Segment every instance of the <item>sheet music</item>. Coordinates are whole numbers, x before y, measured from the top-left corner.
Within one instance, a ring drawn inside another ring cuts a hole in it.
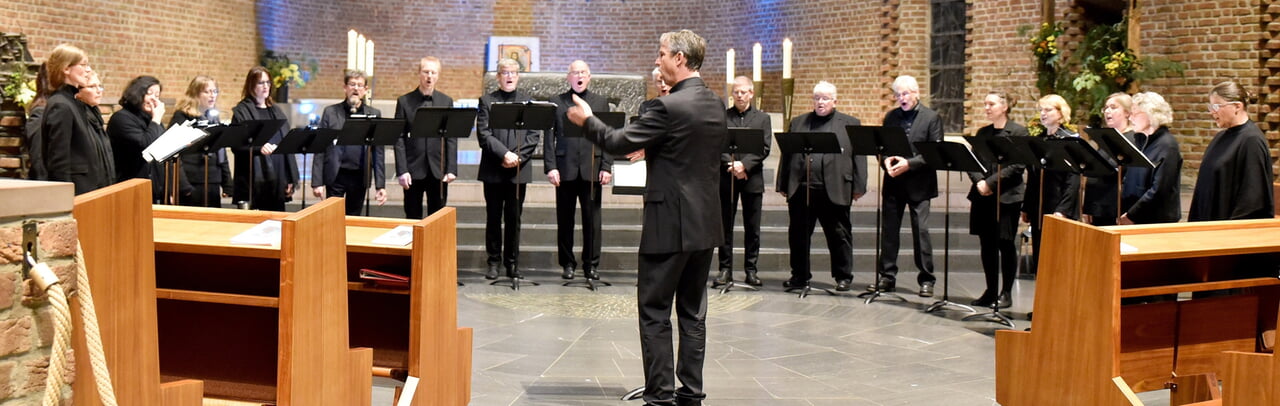
[[[374,244],[396,246],[405,246],[410,245],[413,241],[413,227],[406,225],[402,225],[396,227],[377,237],[371,242]]]
[[[282,231],[281,222],[277,220],[266,220],[234,236],[230,240],[232,244],[253,245],[279,245],[281,240],[281,235]]]
[[[185,148],[205,137],[207,133],[183,123],[171,127],[150,145],[142,151],[143,158],[148,162],[163,161],[173,156]]]
[[[647,168],[646,161],[641,161],[629,164],[621,163],[615,163],[613,170],[613,183],[615,187],[634,187],[641,188],[646,187],[647,181]]]

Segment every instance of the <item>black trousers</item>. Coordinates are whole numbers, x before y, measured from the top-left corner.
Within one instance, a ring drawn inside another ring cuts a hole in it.
[[[421,219],[425,218],[423,211],[423,196],[425,192],[427,199],[427,210],[426,215],[432,214],[444,207],[447,203],[448,188],[448,184],[438,179],[429,177],[424,179],[413,179],[410,188],[405,191],[404,200],[404,207],[407,219]]]
[[[790,254],[791,280],[797,282],[806,282],[811,279],[810,260],[811,237],[816,223],[821,222],[830,255],[832,278],[838,280],[852,280],[852,243],[850,206],[836,204],[830,201],[824,189],[809,189],[808,204],[803,190],[799,190],[794,196],[788,196],[789,223],[788,234]]]
[[[601,187],[599,183],[585,180],[561,181],[560,186],[556,188],[556,205],[558,262],[561,267],[577,267],[578,263],[573,256],[575,212],[575,204],[581,207],[583,245],[581,259],[582,270],[598,268],[601,251],[601,236],[602,224],[599,215],[601,204]]]
[[[705,398],[702,386],[702,372],[705,355],[707,299],[706,294],[707,270],[712,260],[712,248],[698,251],[667,254],[640,254],[637,293],[642,354],[645,377],[644,399],[647,405],[695,404]],[[678,362],[673,362],[674,352],[672,340],[671,311],[674,299],[679,326],[679,339]],[[674,387],[677,377],[682,385],[678,390]]]
[[[744,269],[748,272],[756,272],[760,246],[760,229],[763,194],[743,192],[746,180],[732,179],[733,187],[728,187],[729,181],[725,181],[722,174],[721,191],[721,212],[724,231],[724,244],[719,247],[719,269],[725,271],[732,271],[733,257],[733,241],[734,221],[740,199],[742,203],[744,236]]]
[[[932,282],[936,280],[933,274],[932,248],[928,228],[928,223],[930,200],[912,202],[891,193],[884,193],[882,197],[882,214],[884,218],[881,234],[881,262],[880,266],[881,278],[894,282],[898,271],[897,261],[900,247],[900,240],[899,235],[905,208],[910,208],[912,234],[914,241],[913,259],[919,272],[917,278],[917,283]]]
[[[485,236],[488,265],[496,265],[501,264],[507,269],[516,269],[519,252],[519,241],[522,211],[526,189],[526,184],[484,182],[483,187],[486,209],[486,227]]]
[[[999,293],[1011,291],[1017,269],[1018,254],[1014,240],[1001,238],[998,234],[987,233],[979,236],[981,261],[983,266],[986,286],[985,294],[995,295]]]
[[[180,205],[185,206],[206,207],[221,208],[221,185],[217,184],[212,184],[192,183],[192,194],[181,196],[179,200]]]
[[[366,184],[364,180],[364,172],[361,170],[345,169],[339,169],[334,181],[326,186],[326,197],[344,197],[345,201],[346,215],[355,216],[361,215],[367,190],[363,185]]]

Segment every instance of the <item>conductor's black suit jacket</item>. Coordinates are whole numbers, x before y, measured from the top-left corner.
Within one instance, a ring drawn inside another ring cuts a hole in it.
[[[791,124],[790,132],[834,132],[842,150],[839,159],[829,160],[823,174],[822,182],[829,198],[832,203],[844,206],[852,205],[854,194],[862,194],[866,192],[867,171],[864,157],[852,155],[852,147],[847,135],[846,127],[860,125],[860,119],[833,110],[832,117],[825,123],[816,127],[813,123],[816,116],[812,111],[794,119]],[[784,192],[788,198],[802,194],[805,186],[805,174],[802,164],[793,165],[792,161],[802,162],[804,155],[799,153],[791,154],[783,153],[780,158],[776,190]],[[816,160],[823,155],[837,155],[835,154],[812,154]]]
[[[443,173],[441,162],[442,157],[441,138],[422,134],[412,134],[409,138],[400,137],[393,148],[395,153],[396,176],[410,172],[412,179],[426,179],[430,177],[439,180],[443,179],[446,173],[457,174],[457,138],[449,138],[444,142],[445,146],[443,157],[445,163]],[[429,98],[416,89],[398,98],[394,118],[405,120],[404,133],[410,133],[418,107],[451,107],[453,103],[452,98],[435,89]]]
[[[644,147],[647,161],[647,184],[644,200],[643,230],[639,250],[639,254],[666,254],[710,249],[721,245],[723,238],[718,187],[720,154],[728,133],[721,99],[698,77],[692,77],[677,83],[669,95],[658,98],[640,118],[623,129],[613,129],[598,118],[592,117],[584,125],[584,133],[609,153],[624,154]]]

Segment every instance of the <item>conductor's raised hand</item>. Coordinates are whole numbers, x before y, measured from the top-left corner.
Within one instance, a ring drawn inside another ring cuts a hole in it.
[[[586,119],[593,115],[591,108],[587,103],[575,94],[571,96],[576,106],[568,108],[567,116],[570,121],[576,125],[581,126],[585,123]]]

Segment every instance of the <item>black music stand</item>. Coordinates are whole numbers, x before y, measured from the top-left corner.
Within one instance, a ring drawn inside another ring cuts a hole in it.
[[[1040,166],[1040,160],[1027,148],[1021,147],[1009,137],[985,136],[977,136],[969,139],[974,151],[983,161],[996,163],[996,173],[1002,171],[1003,167],[1010,165],[1023,165],[1027,167],[1036,167]],[[1012,329],[1016,329],[1011,317],[1000,312],[999,304],[997,300],[990,305],[991,312],[967,316],[961,321],[976,320],[986,320],[1006,325]],[[1002,180],[997,176],[995,195],[997,199],[997,223],[999,223],[1001,206],[998,199],[1002,194]]]
[[[1085,197],[1085,186],[1089,177],[1102,177],[1115,175],[1118,173],[1117,166],[1111,159],[1103,156],[1084,139],[1077,137],[1068,137],[1060,139],[1051,139],[1045,144],[1054,150],[1070,164],[1073,171],[1081,176],[1077,209],[1077,219],[1082,216]]]
[[[237,144],[227,146],[234,148],[247,148],[249,155],[248,181],[249,195],[249,208],[254,210],[253,200],[254,196],[253,187],[253,160],[255,153],[261,156],[260,148],[269,142],[274,133],[286,124],[286,119],[276,120],[249,120],[227,126],[222,138],[228,138],[232,140],[241,141]]]
[[[722,152],[730,155],[730,161],[737,161],[738,154],[751,154],[762,155],[764,151],[764,131],[760,129],[750,128],[730,127],[726,141]],[[723,285],[719,285],[721,294],[725,294],[735,287],[739,287],[752,291],[759,291],[757,287],[744,283],[740,284],[735,281],[731,280]],[[734,193],[734,185],[737,179],[731,179],[729,183],[731,197]],[[716,281],[712,281],[712,288],[717,288]],[[733,227],[729,223],[726,227]],[[744,228],[746,224],[744,216]],[[731,244],[727,240],[726,245]]]
[[[831,153],[840,154],[842,149],[835,133],[829,132],[782,132],[774,134],[776,142],[783,154],[802,154],[805,164],[805,179],[804,183],[806,206],[810,203],[809,173],[810,169],[809,155],[816,153]],[[804,298],[811,292],[811,284],[807,282],[805,286],[787,288],[786,292],[799,291],[799,298]],[[825,288],[821,289],[830,295],[837,295],[833,290]],[[801,255],[810,255],[806,252]],[[788,195],[788,199],[794,197]]]
[[[181,160],[180,158],[182,154],[193,153],[198,150],[197,146],[207,143],[206,139],[210,136],[207,132],[202,131],[202,135],[192,140],[188,145],[176,150],[170,151],[165,156],[152,156],[153,162],[161,164],[164,172],[164,182],[161,204],[171,204],[176,205],[180,204],[180,196]],[[207,202],[207,190],[206,188],[205,198]],[[146,154],[144,150],[144,159]]]
[[[204,186],[203,194],[204,206],[208,207],[208,154],[228,147],[227,141],[235,141],[228,139],[224,141],[222,135],[226,133],[228,126],[224,125],[213,125],[201,129],[206,133],[206,136],[195,142],[183,150],[184,153],[198,153],[202,156],[204,176],[202,182]],[[244,141],[237,141],[238,144]]]
[[[847,126],[846,128],[853,154],[875,156],[878,170],[878,185],[883,189],[885,168],[883,162],[886,156],[913,156],[914,154],[909,141],[903,129],[899,127],[867,126]],[[880,296],[892,297],[904,302],[908,301],[894,292],[878,290],[881,276],[881,240],[883,224],[882,202],[883,190],[877,194],[876,215],[876,229],[874,279],[867,292],[862,293],[857,297],[864,297],[866,305],[872,302]]]
[[[389,145],[393,145],[399,137],[403,128],[403,121],[394,119],[380,118],[373,116],[353,116],[346,119],[343,124],[343,128],[338,133],[335,145],[354,146],[363,146],[363,157],[365,164],[363,168],[363,187],[365,188],[364,215],[369,217],[370,205],[370,196],[369,189],[371,185],[373,158],[373,148],[384,148]]]
[[[313,154],[322,153],[329,149],[338,134],[337,130],[308,127],[300,127],[289,131],[277,147],[276,153],[303,154],[303,168],[310,168],[307,164],[306,154]],[[306,208],[306,190],[302,194],[301,208]],[[313,179],[317,174],[311,173]]]
[[[1132,143],[1129,139],[1115,129],[1089,128],[1085,132],[1096,142],[1099,149],[1108,154],[1116,163],[1119,168],[1136,167],[1155,170],[1156,164],[1143,154],[1140,148]],[[1122,177],[1123,169],[1116,171],[1117,196],[1116,215],[1117,221],[1123,212],[1122,203],[1123,181]]]
[[[945,141],[917,142],[913,144],[924,158],[929,169],[942,172],[974,172],[987,173],[987,169],[978,161],[976,156],[963,144]],[[949,285],[950,195],[950,184],[951,174],[943,173],[946,178],[945,187],[945,202],[946,206],[944,218],[944,267],[943,296],[924,310],[928,313],[950,306],[962,309],[971,313],[975,310],[969,306],[949,301]]]
[[[474,126],[478,110],[474,108],[464,108],[427,106],[417,108],[412,123],[410,137],[439,138],[441,143],[441,170],[440,195],[444,196],[445,183],[443,177],[447,171],[447,154],[449,150],[446,138],[465,138],[469,136]]]
[[[490,105],[489,115],[490,113],[489,124],[491,129],[518,130],[550,130],[554,125],[556,105],[548,103],[528,101],[530,102],[502,103],[494,103]],[[507,281],[499,280],[491,281],[490,285],[502,283],[510,283],[513,290],[519,290],[520,284],[523,279],[515,277],[513,273],[507,273]],[[513,152],[519,153],[523,136],[519,135],[516,138],[517,144]],[[520,199],[518,183],[515,189],[516,199]],[[541,284],[533,281],[524,281],[533,286],[538,286]],[[518,179],[521,164],[517,164],[516,169]],[[518,269],[518,264],[514,264],[511,269]]]
[[[626,126],[625,116],[625,112],[593,112],[593,115],[610,127],[616,129],[620,129]],[[589,289],[593,291],[597,290],[597,285],[612,286],[609,282],[591,279],[586,277],[586,273],[584,272],[582,281],[571,280],[562,283],[562,286],[584,285]],[[584,137],[585,135],[582,127],[569,123],[565,128],[565,137]],[[596,145],[592,141],[591,167],[595,167],[594,158],[594,152]],[[594,196],[594,190],[589,192],[588,197]],[[594,188],[594,182],[589,184]],[[643,189],[639,192],[643,195]],[[614,190],[617,189],[615,184]]]

